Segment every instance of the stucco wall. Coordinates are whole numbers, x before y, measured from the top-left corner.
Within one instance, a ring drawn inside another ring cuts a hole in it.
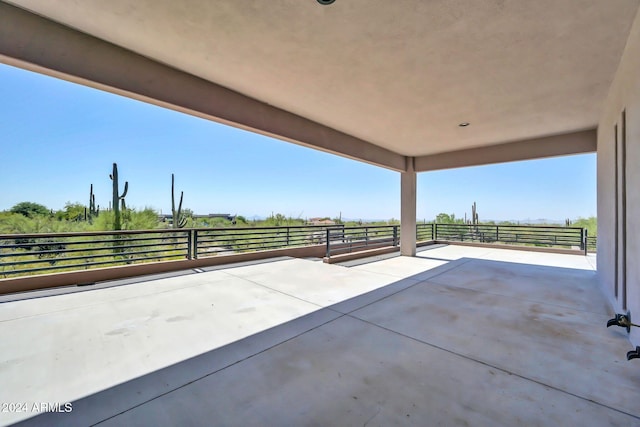
[[[622,112],[626,110],[626,216],[627,304],[627,309],[631,311],[633,321],[637,324],[640,319],[640,12],[638,12],[619,66],[608,95],[598,127],[598,178],[597,182],[598,206],[598,234],[597,263],[599,279],[616,312],[623,312],[622,295],[621,288],[617,299],[615,295],[615,274],[616,270],[615,253],[615,229],[616,225],[615,210],[616,203],[615,194],[615,137],[614,128],[618,124],[619,134],[618,138],[622,139]],[[640,345],[640,331],[632,330],[631,340],[634,345]],[[618,271],[621,276],[621,262],[618,262]]]

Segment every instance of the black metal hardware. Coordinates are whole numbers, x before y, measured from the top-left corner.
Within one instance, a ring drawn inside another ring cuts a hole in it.
[[[640,358],[640,346],[636,346],[635,350],[634,350],[627,352],[627,360],[631,360],[633,359]]]
[[[628,334],[632,326],[636,327],[640,326],[631,322],[631,314],[629,311],[625,314],[619,314],[621,313],[616,314],[614,318],[609,320],[607,323],[607,327],[613,326],[617,326],[626,328]]]

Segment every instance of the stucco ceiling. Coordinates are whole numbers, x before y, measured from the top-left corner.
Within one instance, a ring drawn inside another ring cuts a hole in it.
[[[13,0],[13,4],[171,66],[406,156],[417,156],[595,128],[609,86],[613,78],[640,0],[338,0],[328,7],[311,0]],[[470,127],[458,127],[461,122],[470,122]]]

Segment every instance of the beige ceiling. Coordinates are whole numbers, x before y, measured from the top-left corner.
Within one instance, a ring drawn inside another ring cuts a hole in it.
[[[9,2],[153,59],[405,156],[419,156],[594,128],[620,58],[640,0],[338,0],[331,6],[321,6],[314,0],[14,0]],[[471,122],[467,128],[458,127],[459,122]]]

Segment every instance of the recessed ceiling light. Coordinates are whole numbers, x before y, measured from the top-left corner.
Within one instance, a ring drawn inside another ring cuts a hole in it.
[[[463,122],[458,125],[460,127],[466,127],[470,125],[470,123],[468,122]]]
[[[334,3],[335,0],[316,0],[322,5],[329,5],[333,3]]]

